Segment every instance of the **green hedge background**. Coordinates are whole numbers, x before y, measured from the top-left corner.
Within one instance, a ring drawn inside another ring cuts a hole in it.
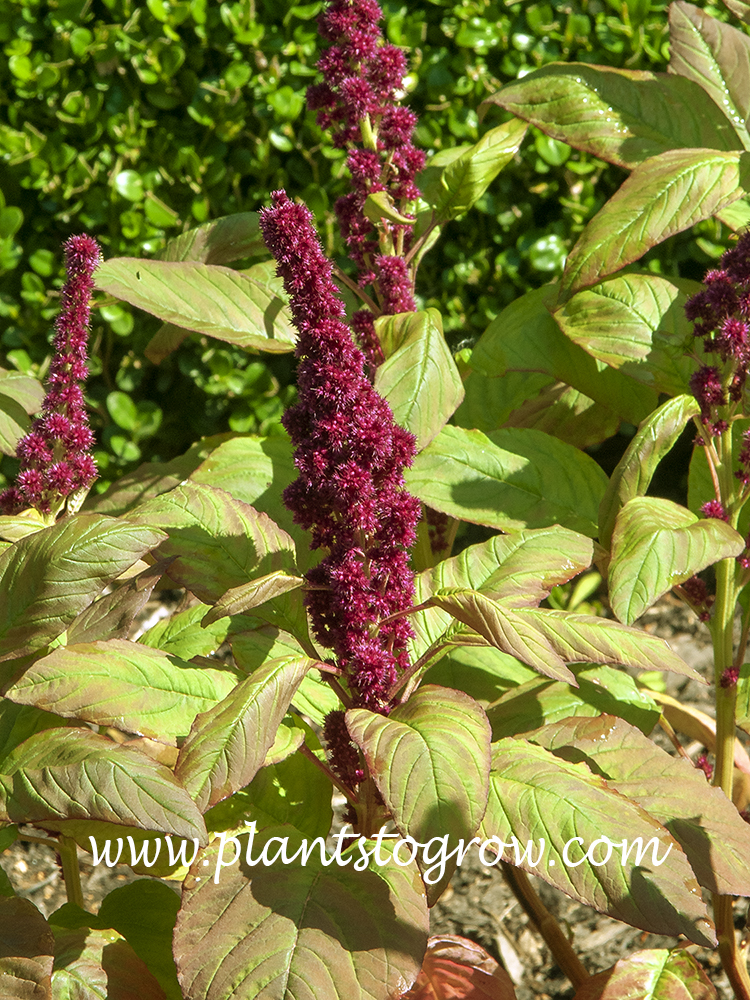
[[[0,364],[44,377],[62,277],[61,244],[70,234],[87,231],[101,242],[106,256],[151,256],[170,238],[209,219],[263,207],[271,190],[283,187],[313,209],[328,252],[344,261],[332,207],[347,185],[343,154],[332,148],[305,107],[305,89],[316,78],[318,2],[181,0],[0,0],[0,40],[6,58],[0,64]],[[657,0],[579,0],[509,3],[498,0],[384,0],[388,39],[410,51],[409,104],[421,117],[416,139],[429,152],[472,142],[504,117],[494,106],[481,124],[476,110],[482,100],[505,82],[551,61],[577,61],[664,71],[668,60],[666,4]],[[158,322],[113,303],[95,312],[89,396],[99,443],[100,488],[144,459],[167,459],[187,448],[198,436],[227,431],[268,432],[293,396],[293,358],[254,355],[194,336],[157,368],[142,353]],[[625,173],[531,130],[519,157],[493,184],[469,217],[450,224],[420,270],[420,305],[440,308],[453,349],[469,346],[504,306],[518,295],[555,277],[583,226],[620,184]],[[655,249],[644,260],[655,272],[699,278],[724,249],[721,225],[709,221]],[[15,474],[16,462],[5,457],[0,465],[0,484]],[[700,4],[725,20],[724,8]]]

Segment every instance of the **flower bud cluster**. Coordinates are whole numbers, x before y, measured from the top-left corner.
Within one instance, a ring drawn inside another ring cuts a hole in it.
[[[406,644],[413,633],[406,617],[382,620],[411,606],[414,584],[407,551],[415,542],[420,503],[404,489],[403,470],[415,457],[414,437],[394,423],[392,410],[366,377],[364,355],[353,342],[328,262],[313,228],[311,212],[279,191],[272,195],[273,207],[261,211],[261,230],[290,298],[294,323],[299,332],[298,402],[282,418],[294,445],[299,478],[284,492],[284,500],[299,525],[312,532],[312,547],[327,549],[327,556],[307,574],[307,603],[317,641],[333,651],[348,681],[355,703],[379,711],[388,711],[388,690],[408,663]]]
[[[66,260],[66,278],[61,295],[61,307],[56,323],[56,332],[53,343],[54,355],[50,368],[41,415],[17,445],[17,453],[21,466],[16,485],[0,494],[0,512],[16,513],[27,507],[33,507],[46,514],[59,510],[65,498],[90,487],[97,475],[96,464],[90,452],[94,439],[88,422],[81,385],[88,375],[87,358],[91,295],[94,286],[93,273],[101,261],[101,252],[95,240],[87,235],[70,237],[64,245]]]

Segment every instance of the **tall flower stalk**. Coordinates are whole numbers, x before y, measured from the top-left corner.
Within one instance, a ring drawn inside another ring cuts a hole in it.
[[[90,450],[94,440],[86,413],[82,385],[88,375],[87,354],[90,314],[90,300],[94,285],[93,273],[101,261],[101,251],[95,240],[87,235],[69,237],[65,244],[66,274],[53,344],[54,355],[51,363],[41,415],[33,424],[30,432],[20,439],[16,449],[21,465],[15,486],[0,493],[0,512],[17,513],[25,508],[35,508],[52,522],[64,505],[72,513],[79,508],[97,475],[97,467]]]
[[[743,234],[734,248],[722,255],[719,268],[706,274],[704,289],[691,298],[686,307],[687,316],[694,324],[695,336],[703,338],[703,357],[691,381],[691,389],[701,409],[699,437],[695,443],[704,448],[716,495],[701,508],[704,516],[722,519],[736,529],[742,509],[750,497],[750,434],[745,432],[738,455],[734,451],[732,422],[745,415],[745,387],[750,359],[750,233]],[[710,624],[714,654],[716,717],[716,760],[712,781],[732,799],[736,719],[737,684],[750,633],[750,613],[746,613],[738,648],[734,649],[734,615],[740,593],[750,580],[748,547],[737,559],[722,559],[716,566],[716,593]],[[733,916],[733,902],[731,896],[714,895],[714,916],[722,961],[737,996],[750,996],[750,983],[745,956],[737,946]]]

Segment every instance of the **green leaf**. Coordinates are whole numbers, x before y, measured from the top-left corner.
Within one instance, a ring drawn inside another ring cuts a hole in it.
[[[294,541],[267,516],[217,487],[188,482],[171,491],[144,503],[127,515],[130,521],[161,527],[169,533],[169,539],[158,549],[162,558],[176,557],[168,569],[171,579],[190,590],[202,601],[211,603],[219,599],[230,589],[244,583],[258,569],[262,574],[294,565]]]
[[[622,717],[648,735],[659,721],[660,710],[647,693],[639,689],[631,677],[623,672],[607,666],[591,666],[574,665],[572,669],[578,686],[538,677],[528,680],[509,690],[488,707],[487,714],[492,728],[493,740],[523,734],[570,717],[597,717],[604,713]]]
[[[402,215],[395,207],[391,198],[384,189],[368,195],[363,206],[362,211],[365,217],[376,224],[384,219],[392,223],[410,225],[414,223],[414,218]]]
[[[0,660],[16,657],[41,648],[60,635],[76,616],[88,606],[104,587],[131,566],[164,538],[164,533],[149,526],[138,526],[96,514],[80,514],[65,519],[16,543],[0,555],[0,588],[6,596],[0,609]]]
[[[43,916],[29,899],[0,897],[0,983],[7,998],[41,997],[50,997],[49,984],[53,967],[55,948],[51,929]]]
[[[225,1000],[228,982],[237,1000],[252,1000],[264,994],[283,1000],[317,1000],[324,997],[344,997],[348,1000],[385,1000],[402,992],[416,979],[427,943],[428,917],[422,885],[413,862],[403,869],[390,860],[386,847],[382,852],[386,865],[358,870],[337,864],[324,869],[315,849],[306,864],[289,866],[277,861],[253,869],[243,862],[223,869],[217,885],[203,875],[214,868],[221,848],[217,842],[196,862],[187,880],[173,940],[178,976],[185,1000]],[[247,836],[236,841],[242,857],[247,854]],[[270,844],[270,858],[279,855],[283,845]],[[347,865],[361,857],[356,853],[342,856]],[[256,843],[251,856],[254,861],[261,852]],[[230,857],[233,845],[226,848],[225,864]]]
[[[716,108],[726,116],[746,149],[750,149],[750,142],[746,124],[750,111],[750,40],[742,31],[720,21],[691,4],[678,0],[669,10],[670,40],[670,72],[698,83],[713,101]]]
[[[654,157],[637,166],[615,194],[587,225],[568,257],[560,288],[560,303],[564,302],[581,289],[594,285],[610,274],[640,258],[652,247],[710,217],[740,197],[750,182],[747,176],[748,161],[745,153],[700,149],[669,151]]]
[[[584,764],[572,764],[520,738],[507,738],[494,743],[488,809],[480,829],[480,836],[501,840],[503,859],[535,874],[581,902],[627,923],[661,934],[684,935],[695,942],[711,948],[716,939],[689,862],[667,830],[640,807],[611,790],[602,777],[591,773]],[[653,862],[651,851],[646,848],[647,864],[635,859],[634,843],[655,840],[660,863]],[[538,857],[521,860],[520,852],[529,844]],[[623,839],[632,848],[628,860],[624,860]],[[600,864],[592,864],[585,854],[596,844],[591,856]],[[614,846],[608,857],[607,840]]]
[[[169,241],[157,255],[160,260],[171,262],[191,261],[211,265],[220,265],[267,252],[259,227],[259,214],[254,212],[235,214],[217,219],[188,231]]]
[[[554,307],[557,291],[557,285],[549,285],[525,294],[506,307],[485,331],[472,352],[471,365],[475,372],[488,376],[504,375],[506,371],[541,372],[577,389],[630,422],[637,424],[651,413],[658,403],[657,392],[621,372],[596,359],[565,336],[548,310]]]
[[[96,287],[177,326],[211,336],[238,346],[275,353],[294,351],[296,336],[280,279],[270,276],[267,263],[256,265],[247,272],[238,272],[222,266],[185,261],[173,262],[114,257],[97,268],[95,277]]]
[[[687,509],[668,500],[650,497],[636,497],[625,504],[618,515],[612,536],[612,556],[609,569],[609,592],[612,609],[620,620],[630,625],[675,585],[683,582],[701,570],[722,559],[738,555],[745,549],[744,538],[728,524],[716,518],[699,519]]]
[[[108,726],[175,745],[177,737],[186,737],[197,714],[204,712],[227,696],[237,683],[238,675],[217,662],[217,668],[197,667],[157,649],[120,639],[60,647],[36,662],[6,692],[7,697],[18,704],[32,705],[67,718],[75,718],[100,726]]]
[[[13,822],[29,822],[43,825],[48,820],[85,819],[112,822],[147,830],[160,830],[187,838],[197,837],[202,844],[206,842],[205,827],[201,816],[186,792],[168,769],[136,750],[119,745],[104,737],[84,729],[63,729],[41,732],[29,738],[0,761],[0,817]]]
[[[489,646],[460,646],[449,650],[447,654],[427,670],[424,678],[427,683],[463,691],[485,708],[499,698],[508,690],[537,677],[536,672],[522,664],[517,659]]]
[[[547,388],[555,385],[554,379],[550,376],[539,373],[508,371],[501,378],[485,376],[476,371],[469,371],[463,383],[465,396],[454,417],[454,423],[460,426],[489,433],[502,427],[511,415],[528,401],[535,400]]]
[[[130,633],[134,619],[147,604],[153,589],[160,580],[166,568],[166,563],[159,561],[118,586],[110,588],[110,592],[99,598],[74,619],[66,631],[68,645],[102,640],[127,638]]]
[[[435,309],[386,317],[390,326],[397,325],[401,328],[397,336],[399,346],[378,369],[374,384],[375,388],[390,404],[396,423],[413,433],[417,440],[417,450],[421,451],[439,432],[456,410],[464,395],[462,381],[443,334],[441,314]],[[378,333],[380,321],[375,321]]]
[[[736,717],[736,724],[746,732],[750,732],[750,664],[746,663],[741,668],[737,686]]]
[[[418,455],[412,467],[405,474],[407,488],[428,506],[461,519],[507,531],[545,526],[556,522],[591,537],[595,536],[598,506],[606,488],[606,476],[591,458],[573,447],[539,431],[527,429],[504,429],[487,436],[480,432],[447,425],[425,450]]]
[[[434,593],[430,599],[431,603],[475,631],[491,645],[514,657],[545,675],[558,679],[573,680],[573,676],[559,655],[531,623],[521,615],[476,591],[465,589],[449,589]]]
[[[255,608],[276,597],[285,594],[302,586],[305,582],[302,578],[291,574],[284,570],[278,570],[264,576],[230,589],[205,615],[201,622],[208,626],[224,617],[239,614]]]
[[[750,828],[721,789],[708,784],[703,773],[686,760],[673,757],[623,720],[605,714],[596,719],[577,720],[569,719],[529,735],[529,739],[569,761],[583,761],[595,773],[601,774],[611,788],[642,807],[668,830],[681,845],[701,886],[716,894],[750,895]]]
[[[688,421],[701,411],[693,396],[683,395],[666,402],[642,423],[615,469],[610,480],[599,510],[599,542],[605,549],[609,548],[613,529],[618,513],[629,500],[644,495],[661,460],[673,447]]]
[[[290,837],[297,833],[300,839],[326,838],[330,832],[333,815],[331,800],[332,786],[326,775],[303,754],[295,754],[278,763],[264,765],[246,788],[240,790],[210,809],[204,816],[209,831],[246,830],[253,821],[258,832],[272,827],[285,826],[289,828]],[[314,736],[308,736],[311,740],[317,743]]]
[[[647,997],[651,1000],[717,1000],[717,992],[696,959],[687,950],[677,949],[671,952],[664,949],[638,951],[618,961],[614,967],[591,977],[576,992],[574,1000],[619,1000],[624,997]]]
[[[179,755],[175,774],[197,803],[202,812],[250,782],[261,766],[274,741],[278,727],[304,675],[315,662],[306,657],[284,657],[267,662],[240,684],[216,706],[196,719]]]
[[[443,168],[437,185],[429,176],[432,166],[432,161],[427,165],[428,185],[426,190],[432,194],[429,202],[434,212],[434,221],[441,223],[459,217],[469,210],[481,197],[494,179],[514,157],[524,138],[527,128],[526,124],[516,118],[506,123],[490,130],[474,145],[463,151]]]
[[[686,354],[684,346],[692,340],[692,325],[686,319],[684,308],[689,296],[701,287],[681,280],[671,281],[654,274],[628,274],[608,279],[592,288],[577,292],[554,316],[565,335],[595,358],[616,369],[621,369],[633,378],[664,393],[674,394],[686,391],[695,364]]]
[[[386,717],[359,707],[346,712],[346,724],[352,738],[363,751],[369,770],[402,836],[425,844],[437,836],[448,836],[451,844],[460,839],[469,840],[476,832],[486,807],[490,761],[490,729],[485,713],[468,695],[449,689],[424,684],[403,704]],[[433,903],[447,884],[456,866],[454,858],[438,880],[428,875],[428,903]]]
[[[4,396],[9,396],[30,415],[38,413],[41,409],[45,393],[43,384],[35,378],[17,371],[7,370],[0,367],[0,393]]]
[[[629,169],[649,158],[679,148],[707,148],[721,150],[739,150],[743,145],[701,86],[677,76],[578,63],[558,64],[552,63],[508,84],[479,106],[494,103],[537,126],[548,135],[617,165]]]
[[[585,449],[601,443],[616,434],[620,426],[620,417],[613,411],[570,386],[557,382],[544,389],[534,398],[528,400],[503,422],[505,427],[529,428],[547,433],[580,449]],[[458,424],[466,426],[463,421],[458,420]]]
[[[15,399],[0,391],[0,453],[10,456],[15,458],[18,441],[29,431],[30,422],[24,409]],[[0,381],[0,390],[4,384]]]
[[[226,639],[231,623],[225,622],[214,623],[211,627],[201,625],[202,621],[209,609],[209,605],[198,603],[183,611],[159,621],[139,637],[138,643],[152,648],[161,650],[173,656],[188,660],[196,656],[208,656],[215,652]]]

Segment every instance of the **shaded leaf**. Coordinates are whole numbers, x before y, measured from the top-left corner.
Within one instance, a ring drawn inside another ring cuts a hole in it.
[[[573,669],[578,687],[545,678],[536,677],[513,687],[487,708],[487,715],[492,728],[493,740],[521,734],[573,717],[597,717],[604,713],[621,717],[648,735],[659,720],[660,710],[645,690],[640,690],[630,676],[611,667],[574,665]]]
[[[573,1000],[620,1000],[624,997],[647,997],[651,1000],[717,1000],[717,993],[695,958],[687,950],[676,949],[671,952],[663,949],[636,951],[626,958],[620,959],[613,968],[590,978],[578,989]]]
[[[707,14],[692,4],[678,0],[669,9],[670,43],[670,72],[695,82],[711,97],[716,108],[725,115],[746,149],[750,147],[745,121],[750,113],[750,40],[742,31]]]
[[[247,212],[234,214],[216,219],[190,230],[167,242],[166,246],[157,254],[158,259],[166,261],[194,261],[213,265],[229,263],[244,258],[267,252],[259,227],[259,214],[254,212]]]
[[[239,346],[274,353],[294,351],[296,335],[287,306],[281,280],[272,277],[265,262],[244,273],[220,266],[186,261],[173,262],[127,258],[112,258],[96,269],[95,286],[178,327],[202,333]]]
[[[0,701],[0,761],[9,754],[12,750],[31,736],[38,732],[49,729],[65,727],[69,724],[58,716],[35,707],[17,704],[3,697]]]
[[[2,392],[4,382],[0,380],[0,453],[10,456],[15,458],[17,445],[20,439],[29,431],[31,423],[23,407],[12,397]]]
[[[701,86],[691,80],[666,74],[598,66],[581,63],[553,63],[529,73],[521,79],[512,81],[482,103],[494,103],[537,126],[550,136],[607,161],[629,169],[649,158],[676,148],[708,148],[722,150],[740,150],[742,146],[736,134]]]
[[[488,808],[480,829],[480,836],[501,840],[503,859],[535,874],[580,901],[615,918],[661,934],[684,934],[692,941],[710,947],[715,943],[714,931],[688,861],[673,837],[646,811],[609,788],[603,778],[589,772],[585,765],[566,762],[540,747],[518,738],[507,738],[494,743]],[[530,841],[538,857],[519,856]],[[597,843],[593,856],[601,864],[592,864],[585,854]],[[648,863],[637,858],[639,839]],[[626,861],[621,844],[624,839],[631,849]],[[656,863],[651,852],[655,848],[660,862]],[[607,841],[613,846],[609,859]]]
[[[162,540],[164,533],[150,526],[138,526],[96,514],[80,514],[65,519],[16,543],[0,555],[0,588],[6,596],[0,611],[0,660],[16,657],[41,648],[58,636],[93,600],[101,590]]]
[[[44,385],[36,378],[17,371],[0,368],[0,394],[11,397],[29,415],[37,414],[41,409],[45,393]]]
[[[209,603],[219,599],[226,591],[245,582],[258,567],[267,572],[294,565],[294,544],[291,538],[264,513],[214,487],[188,482],[165,494],[148,501],[129,514],[129,521],[162,527],[169,533],[169,539],[158,549],[162,558],[175,558],[169,569],[170,578],[191,591],[201,600]]]
[[[750,828],[721,790],[708,784],[703,773],[684,759],[672,757],[625,721],[604,715],[596,719],[568,719],[529,735],[530,739],[564,759],[576,762],[583,761],[595,773],[602,774],[610,787],[641,806],[667,829],[681,845],[700,884],[713,893],[750,896]]]
[[[99,598],[84,611],[76,617],[67,630],[67,643],[75,644],[107,639],[123,639],[128,637],[135,617],[140,613],[150,599],[152,591],[161,578],[168,565],[167,561],[160,561],[113,589],[110,593]]]
[[[552,377],[541,373],[513,371],[506,371],[502,378],[483,375],[476,371],[470,370],[464,379],[465,398],[455,414],[453,422],[460,426],[489,433],[502,427],[513,413],[524,406],[527,401],[533,402],[546,390],[551,390],[556,384]]]
[[[564,334],[549,311],[555,307],[558,285],[548,285],[527,293],[512,302],[490,324],[477,343],[471,355],[471,365],[475,372],[488,376],[500,376],[507,372],[541,372],[575,388],[630,422],[637,424],[651,413],[659,401],[656,392],[642,383],[596,359]]]
[[[68,718],[75,718],[101,726],[109,726],[174,744],[177,738],[188,734],[197,714],[204,712],[227,696],[237,683],[238,675],[217,662],[217,668],[197,667],[157,649],[124,640],[112,640],[59,647],[29,668],[18,681],[7,690],[6,696],[19,704],[33,705]]]
[[[18,746],[0,761],[0,817],[13,822],[43,823],[47,820],[74,819],[100,820],[148,830],[161,830],[205,843],[205,825],[196,807],[168,769],[139,752],[117,744],[88,730],[70,728],[37,733]]]
[[[263,996],[286,1000],[314,1000],[332,996],[355,1000],[385,1000],[406,990],[417,978],[428,937],[428,916],[421,882],[415,864],[402,869],[390,861],[382,867],[358,871],[335,864],[324,870],[315,851],[304,867],[277,862],[252,868],[245,863],[247,837],[238,840],[242,861],[223,870],[218,886],[203,877],[205,859],[214,868],[219,848],[214,843],[195,864],[187,881],[173,941],[179,977],[185,1000],[225,1000],[229,988],[237,1000],[260,1000]]]
[[[435,308],[423,311],[386,317],[390,325],[398,324],[403,328],[398,333],[399,348],[378,368],[374,383],[375,388],[390,404],[396,423],[413,433],[417,440],[417,451],[422,450],[438,433],[447,422],[463,399],[464,391],[459,373],[443,334],[441,314]]]
[[[559,381],[542,390],[536,398],[528,400],[510,414],[502,424],[507,427],[530,428],[545,432],[580,449],[584,449],[600,443],[617,433],[621,422],[620,417],[611,410],[577,390]]]
[[[144,348],[144,354],[152,363],[158,365],[167,357],[181,346],[185,340],[192,335],[193,331],[188,330],[170,323],[164,323]]]
[[[643,256],[651,247],[713,215],[742,195],[750,180],[747,176],[747,159],[744,153],[719,151],[712,149],[669,150],[638,165],[615,194],[588,224],[568,256],[560,287],[560,303],[565,302],[575,293],[600,281],[608,275]]]
[[[745,548],[744,538],[728,524],[716,518],[699,519],[686,508],[667,500],[651,497],[636,497],[626,503],[618,515],[612,536],[612,556],[609,569],[609,592],[612,609],[620,620],[630,625],[675,585],[683,582],[701,570],[721,559],[739,555]]]
[[[38,909],[28,900],[14,897],[8,898],[0,895],[0,995],[9,1000],[13,998],[40,1000],[51,1000],[51,978],[54,950],[54,938],[50,927]]]
[[[226,639],[231,623],[227,621],[219,622],[207,627],[202,625],[202,620],[209,609],[208,605],[197,603],[183,611],[159,621],[138,638],[138,643],[159,650],[187,661],[197,656],[208,656],[215,652]]]
[[[700,289],[698,284],[669,280],[658,275],[629,273],[609,279],[574,295],[554,316],[565,334],[595,358],[664,393],[672,394],[686,392],[695,364],[685,353],[685,344],[692,339],[692,325],[685,316],[685,306],[689,295]]]
[[[420,973],[412,989],[402,996],[400,1000],[515,1000],[516,996],[510,976],[483,948],[468,939],[451,935],[430,937]]]
[[[53,1000],[127,1000],[135,996],[144,1000],[165,1000],[165,993],[149,970],[127,942],[111,931],[91,930],[84,928],[72,930],[55,928],[55,970],[52,977]]]
[[[263,762],[274,741],[278,727],[304,675],[315,662],[305,657],[285,657],[267,662],[241,683],[219,704],[197,718],[180,752],[175,774],[203,811],[250,782]]]
[[[412,468],[405,472],[407,488],[430,507],[464,520],[509,531],[558,523],[592,537],[596,534],[596,517],[599,503],[606,487],[606,476],[591,458],[573,447],[541,432],[527,429],[504,429],[487,436],[480,432],[447,425],[427,448],[417,456]]]
[[[532,679],[538,680],[537,673],[516,659],[490,646],[460,646],[448,650],[447,654],[428,669],[425,675],[426,682],[463,691],[474,699],[486,709],[489,704],[496,701],[507,691]]]
[[[671,450],[688,421],[701,411],[693,396],[682,395],[666,402],[642,423],[615,469],[610,480],[599,510],[599,540],[601,545],[609,549],[612,533],[618,513],[628,501],[645,494],[661,459]]]
[[[469,840],[477,830],[486,806],[490,760],[490,728],[483,710],[468,696],[461,692],[424,684],[403,704],[386,717],[362,708],[349,709],[346,714],[346,724],[352,738],[363,751],[369,770],[401,834],[424,844],[436,836],[448,836],[451,844],[460,839]],[[446,886],[456,866],[455,856],[439,879],[429,872],[428,902],[433,902]]]

